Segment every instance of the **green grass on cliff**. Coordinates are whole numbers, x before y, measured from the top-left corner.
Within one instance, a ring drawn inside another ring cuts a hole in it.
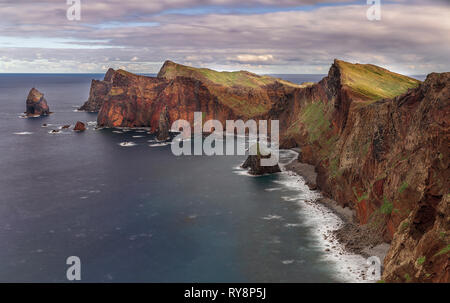
[[[425,263],[426,259],[426,257],[424,256],[420,257],[417,259],[417,264],[419,265],[423,265]]]
[[[437,256],[438,256],[446,254],[450,252],[450,244],[448,245],[442,249],[436,254],[434,255]]]
[[[218,99],[223,104],[231,108],[237,113],[244,117],[251,118],[265,113],[272,107],[272,103],[262,87],[278,82],[290,89],[309,86],[310,84],[299,85],[280,79],[268,76],[262,76],[245,71],[227,72],[220,72],[205,68],[196,68],[175,63],[170,61],[166,61],[158,74],[158,78],[174,79],[179,76],[186,77],[198,80],[205,84],[208,88]],[[255,91],[249,94],[253,96],[250,100],[246,94],[251,90]]]
[[[202,81],[211,82],[211,83],[228,87],[239,86],[252,88],[256,88],[277,82],[278,82],[291,87],[302,87],[302,85],[295,84],[281,79],[268,76],[262,76],[245,71],[225,72],[221,72],[205,68],[196,68],[175,63],[167,60],[157,76],[169,79],[177,78],[177,76],[190,77]]]
[[[393,203],[389,201],[386,197],[383,197],[384,202],[380,209],[381,213],[388,215],[390,215],[392,212],[394,208]]]
[[[304,109],[301,116],[300,120],[306,127],[309,136],[309,140],[312,142],[319,140],[323,135],[330,127],[330,120],[326,117],[325,108],[325,104],[319,101],[318,102],[314,102],[307,105]]]
[[[420,81],[406,76],[391,72],[383,68],[369,64],[352,64],[344,61],[336,60],[337,64],[340,69],[341,73],[342,84],[347,85],[355,91],[365,97],[370,101],[376,101],[385,98],[391,98],[405,93],[408,89],[417,87],[420,83]]]

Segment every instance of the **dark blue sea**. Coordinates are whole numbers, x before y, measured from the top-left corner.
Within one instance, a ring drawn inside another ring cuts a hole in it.
[[[288,172],[262,177],[250,177],[238,166],[245,160],[245,156],[173,156],[169,145],[156,144],[153,137],[144,130],[95,129],[96,114],[75,111],[88,97],[91,79],[102,79],[102,74],[0,74],[0,282],[66,282],[67,257],[78,256],[81,260],[81,277],[83,282],[334,282],[358,280],[363,260],[358,256],[339,254],[337,250],[325,251],[334,245],[323,240],[323,233],[340,225],[340,220],[329,211],[311,203],[319,194],[308,189],[301,178]],[[28,92],[33,86],[44,93],[53,114],[43,118],[21,118]],[[49,133],[67,124],[73,125],[77,121],[90,122],[85,133],[63,130],[56,134]],[[321,80],[321,75],[286,75],[286,79],[300,83]],[[296,156],[292,151],[282,151],[282,160],[284,164]],[[120,146],[124,142],[134,142],[133,146]]]

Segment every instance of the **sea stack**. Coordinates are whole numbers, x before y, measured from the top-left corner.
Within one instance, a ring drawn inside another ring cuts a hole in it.
[[[249,173],[252,175],[258,175],[271,174],[281,172],[281,170],[278,163],[272,166],[261,166],[261,159],[267,159],[271,157],[269,152],[262,151],[262,147],[259,143],[250,147],[250,154],[245,162],[240,166],[245,169],[249,169]],[[253,150],[256,149],[256,152]],[[264,153],[265,155],[261,154]]]
[[[32,88],[29,93],[26,102],[26,110],[25,114],[28,116],[45,116],[50,114],[50,112],[49,107],[45,98],[44,99],[44,94],[43,94],[36,89]]]
[[[170,130],[170,124],[168,115],[167,106],[166,107],[165,105],[160,114],[159,122],[159,126],[157,134],[157,139],[160,141],[165,141],[169,139],[170,139],[169,128]]]

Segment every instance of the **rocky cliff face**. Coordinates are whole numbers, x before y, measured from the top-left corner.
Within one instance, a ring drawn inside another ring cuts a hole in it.
[[[160,141],[164,141],[170,139],[170,135],[169,133],[171,125],[169,119],[167,108],[167,106],[164,106],[164,107],[160,114],[158,131],[157,134],[157,139]]]
[[[329,76],[313,87],[296,92],[289,111],[280,113],[287,121],[283,145],[299,145],[302,149],[301,160],[316,165],[319,188],[342,205],[355,209],[359,221],[383,236],[385,240],[393,243],[385,262],[385,271],[383,277],[386,281],[448,281],[449,209],[448,200],[450,181],[449,161],[450,73],[430,74],[425,82],[418,86],[411,81],[411,88],[405,93],[392,98],[389,94],[396,95],[398,87],[408,83],[409,79],[391,79],[383,85],[383,79],[373,80],[377,84],[371,92],[369,85],[362,89],[360,83],[347,82],[346,78],[370,77],[363,68],[356,76],[354,66],[349,67],[347,63],[336,61],[330,70]],[[398,77],[381,70],[387,78]],[[349,75],[348,68],[354,73]]]
[[[158,129],[161,110],[166,106],[170,122],[180,119],[186,120],[193,124],[195,111],[203,112],[205,120],[215,119],[224,123],[228,119],[242,119],[257,118],[268,114],[273,105],[288,97],[285,97],[301,86],[278,79],[269,77],[264,77],[246,72],[222,73],[204,69],[199,70],[176,64],[168,61],[161,70],[157,78],[140,76],[121,70],[113,72],[110,84],[107,80],[100,82],[93,82],[90,101],[84,107],[102,104],[98,117],[98,125],[105,127],[151,127],[154,132]]]
[[[44,99],[44,94],[43,94],[36,89],[32,88],[29,93],[26,102],[26,110],[25,114],[28,116],[42,116],[49,115],[50,113],[49,107],[45,98]]]
[[[223,123],[228,119],[276,119],[280,121],[281,147],[301,147],[301,161],[315,165],[318,174],[317,186],[343,206],[355,209],[359,222],[393,244],[385,261],[384,281],[448,281],[449,235],[449,163],[450,73],[430,74],[424,83],[386,70],[373,65],[350,64],[336,59],[327,76],[317,84],[297,85],[273,78],[258,76],[247,72],[225,73],[187,67],[167,61],[156,78],[139,76],[119,70],[112,73],[110,87],[107,93],[98,95],[98,100],[104,100],[98,116],[98,125],[111,127],[122,126],[132,127],[147,126],[155,130],[159,128],[162,112],[166,107],[169,122],[184,118],[192,123],[194,111],[203,111],[205,120],[216,119]],[[254,158],[249,158],[249,164],[256,163]]]
[[[89,97],[85,104],[78,109],[81,111],[98,112],[105,101],[112,86],[112,81],[115,71],[110,68],[106,73],[103,81],[96,80],[92,80],[91,85]]]
[[[156,78],[139,76],[120,70],[114,74],[112,86],[98,115],[98,125],[102,127],[149,127],[155,132],[159,127],[161,112],[167,106],[167,115],[170,121],[175,121],[179,119],[183,119],[189,121],[193,124],[195,111],[200,111],[204,113],[206,119],[218,119],[224,122],[229,117],[234,117],[238,116],[229,107],[218,102],[217,97],[212,94],[205,85],[199,81],[194,79],[181,77],[171,80],[160,78]]]

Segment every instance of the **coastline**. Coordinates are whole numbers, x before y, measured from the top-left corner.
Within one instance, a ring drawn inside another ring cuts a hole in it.
[[[320,192],[320,197],[308,203],[316,206],[320,205],[330,211],[340,219],[343,223],[338,225],[336,229],[322,232],[323,239],[333,244],[331,247],[326,249],[327,252],[336,253],[340,255],[347,254],[352,254],[360,256],[365,259],[374,256],[378,257],[381,262],[381,271],[383,271],[383,262],[391,245],[383,241],[383,239],[372,230],[366,226],[359,224],[356,219],[355,211],[347,207],[343,207],[334,200],[324,196],[317,185],[317,174],[314,166],[306,163],[298,162],[298,156],[301,150],[297,148],[288,149],[298,154],[291,162],[282,166],[284,171],[301,177],[310,190],[314,190]],[[359,276],[363,282],[370,282],[362,272]],[[338,246],[344,250],[338,250]]]

